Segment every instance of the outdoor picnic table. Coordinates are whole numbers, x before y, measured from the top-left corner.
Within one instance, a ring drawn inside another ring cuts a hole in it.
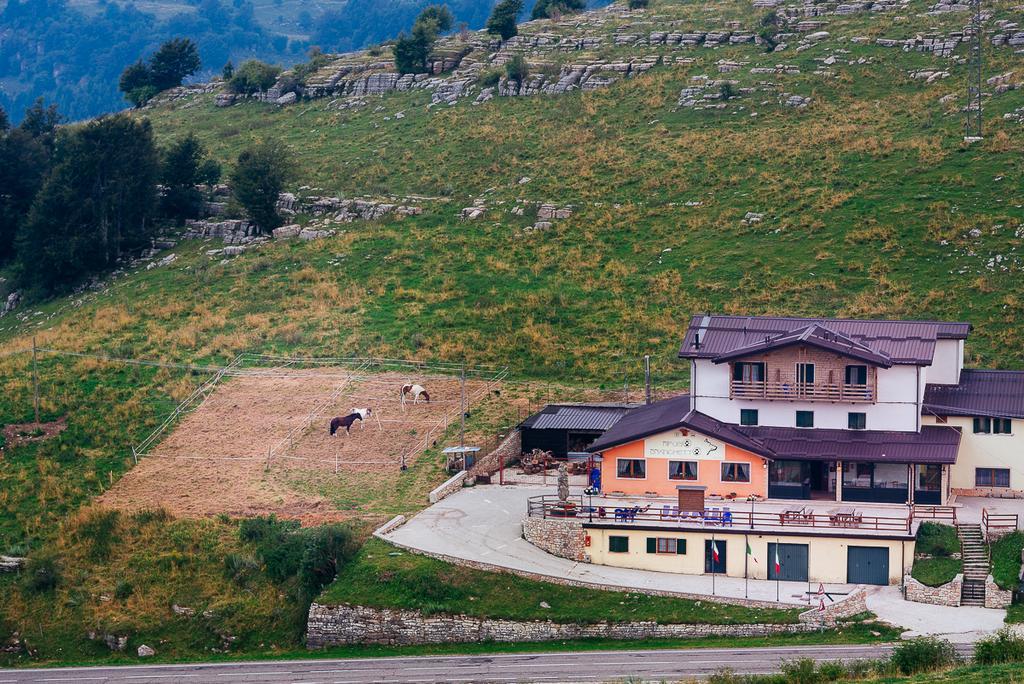
[[[840,507],[829,510],[829,514],[831,523],[836,526],[856,526],[859,522],[860,517],[854,507]]]
[[[781,516],[783,525],[787,522],[805,522],[808,518],[808,514],[805,506],[800,506],[800,507],[785,509]]]

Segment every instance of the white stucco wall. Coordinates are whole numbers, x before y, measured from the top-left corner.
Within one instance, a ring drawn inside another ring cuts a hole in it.
[[[955,489],[975,489],[975,468],[1008,468],[1010,472],[1010,490],[1024,490],[1024,420],[1012,420],[1012,434],[973,434],[973,419],[969,417],[949,417],[947,425],[961,428],[961,440],[956,463],[951,466],[950,475],[950,486]],[[938,424],[935,417],[926,415],[921,418],[924,425]],[[987,488],[995,494],[1003,490],[999,488]]]
[[[937,341],[932,365],[927,370],[927,382],[935,384],[958,384],[960,375],[963,365],[964,340],[949,340],[943,339]]]
[[[796,410],[809,410],[815,413],[815,428],[848,429],[848,412],[862,412],[867,414],[867,429],[878,430],[917,431],[924,385],[924,375],[914,366],[897,366],[878,370],[878,402],[869,404],[793,401],[736,400],[729,399],[730,372],[728,364],[716,364],[704,359],[694,361],[692,368],[693,408],[722,421],[735,424],[739,423],[741,409],[758,409],[759,425],[795,427]]]

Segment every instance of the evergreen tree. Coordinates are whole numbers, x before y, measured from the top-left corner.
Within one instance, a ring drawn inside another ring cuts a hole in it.
[[[396,68],[400,73],[425,73],[428,69],[428,60],[435,41],[440,33],[450,30],[454,21],[452,14],[445,5],[430,5],[421,12],[413,26],[411,34],[401,33],[394,44],[393,51]]]
[[[144,104],[156,94],[170,88],[180,86],[184,78],[198,71],[201,65],[197,47],[194,42],[187,38],[177,38],[166,41],[153,55],[147,64],[141,60],[129,66],[123,71],[119,80],[119,89],[134,106],[138,107]]]
[[[43,181],[49,165],[50,152],[43,143],[22,128],[7,129],[0,137],[0,264],[9,262],[14,256],[14,246],[15,238]]]
[[[234,72],[234,68],[233,64],[230,60],[226,62],[222,70],[222,78],[224,82],[230,81],[233,76]]]
[[[255,147],[245,150],[239,155],[235,168],[231,174],[230,179],[232,194],[261,232],[268,233],[282,224],[276,208],[278,198],[292,174],[293,169],[291,158],[283,148],[265,142]]]
[[[500,0],[493,10],[486,24],[487,33],[499,35],[504,41],[518,34],[517,19],[523,7],[523,0]]]
[[[43,98],[38,98],[30,108],[26,110],[24,118],[18,128],[27,133],[44,145],[48,150],[52,150],[55,143],[57,128],[62,120],[55,103],[45,107]]]
[[[113,267],[120,256],[146,246],[152,234],[151,218],[155,207],[158,158],[149,121],[134,121],[125,114],[95,120],[79,128],[61,132],[56,143],[52,170],[36,197],[26,222],[19,232],[17,243],[19,278],[25,285],[50,293],[67,289],[91,275]]]
[[[201,143],[192,133],[174,143],[161,154],[160,181],[164,188],[161,204],[161,214],[179,221],[188,218],[195,218],[200,215],[202,207],[202,195],[196,187],[198,184],[215,182],[219,179],[220,169],[216,162],[205,158],[205,151]]]
[[[551,18],[556,12],[565,13],[570,13],[582,11],[586,5],[586,0],[537,0],[533,8],[531,15],[531,19]]]
[[[150,59],[149,66],[151,77],[151,82],[158,92],[180,86],[184,78],[193,74],[198,71],[201,66],[197,45],[189,38],[176,38],[165,42]]]

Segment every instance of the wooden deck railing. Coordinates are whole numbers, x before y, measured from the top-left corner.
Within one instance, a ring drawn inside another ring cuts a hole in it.
[[[677,507],[661,504],[618,506],[604,502],[591,504],[586,496],[572,496],[564,505],[553,495],[539,495],[528,499],[528,516],[535,517],[567,519],[616,524],[626,526],[656,523],[667,528],[694,529],[717,527],[748,529],[782,528],[817,529],[835,531],[866,531],[911,534],[914,517],[912,513],[902,516],[865,515],[859,511],[852,513],[827,513],[759,510],[722,508],[707,508],[702,511],[679,511]]]
[[[982,509],[982,525],[985,538],[989,540],[991,531],[999,533],[1003,533],[1019,529],[1019,518],[1018,514],[1001,513],[989,513],[986,507]]]
[[[953,525],[957,524],[956,508],[952,506],[943,506],[917,505],[915,504],[913,508],[913,514],[916,519],[924,520],[947,521]]]
[[[780,382],[758,381],[746,381],[732,380],[731,385],[731,397],[737,399],[796,400],[825,401],[836,401],[858,403],[873,403],[875,399],[872,387],[867,384]]]

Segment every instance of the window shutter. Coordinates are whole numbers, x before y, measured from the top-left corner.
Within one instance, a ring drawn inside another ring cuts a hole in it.
[[[686,553],[686,539],[677,539],[677,548],[676,552],[678,556]]]
[[[978,434],[981,430],[980,429],[980,419],[976,417],[973,420],[973,432]]]
[[[649,536],[646,540],[647,549],[647,553],[657,553],[657,539]]]

